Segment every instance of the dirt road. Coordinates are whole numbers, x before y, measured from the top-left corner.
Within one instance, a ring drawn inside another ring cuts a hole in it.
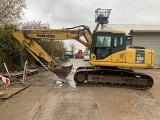
[[[48,71],[40,71],[36,74],[32,76],[28,77],[28,81],[31,85],[28,88],[5,101],[0,101],[0,120],[159,120],[160,118],[160,70],[146,70],[140,71],[152,75],[155,81],[154,87],[147,91],[141,91],[129,89],[122,88],[108,87],[76,87],[75,82],[74,84],[73,78],[75,71],[78,66],[84,65],[88,65],[88,62],[81,59],[72,59],[67,63],[68,65],[72,64],[74,65],[73,69],[68,78],[62,82],[60,79],[55,76],[52,72]]]

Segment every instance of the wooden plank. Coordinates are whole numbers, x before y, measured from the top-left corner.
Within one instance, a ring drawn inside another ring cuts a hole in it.
[[[5,95],[0,97],[0,99],[7,99],[16,94],[29,87],[29,83],[28,83],[25,85],[17,83],[13,83],[15,84],[12,84],[3,89],[0,89],[0,92],[4,92],[5,94]]]
[[[11,78],[12,77],[22,77],[23,75],[23,71],[19,71],[21,72],[16,72],[10,73]],[[27,75],[32,75],[38,72],[38,70],[36,69],[28,69],[27,71]],[[10,76],[8,74],[2,74],[3,76],[8,77]]]

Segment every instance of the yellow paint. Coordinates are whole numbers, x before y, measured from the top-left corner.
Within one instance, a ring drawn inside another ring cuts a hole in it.
[[[144,63],[137,63],[136,60],[136,49],[127,48],[127,49],[116,53],[111,55],[104,59],[98,60],[96,60],[96,56],[93,54],[91,54],[91,57],[90,64],[96,66],[110,66],[117,67],[134,68],[153,68],[154,66],[154,54],[153,50],[145,49],[144,48],[145,52],[145,59]]]

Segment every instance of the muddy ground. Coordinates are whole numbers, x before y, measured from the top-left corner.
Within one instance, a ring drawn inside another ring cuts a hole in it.
[[[0,120],[159,120],[160,118],[160,69],[146,70],[139,70],[150,75],[154,78],[155,85],[152,88],[146,91],[142,91],[123,88],[107,87],[76,87],[75,82],[74,84],[73,78],[76,68],[80,66],[88,65],[88,61],[84,61],[81,59],[71,59],[66,65],[74,65],[72,70],[69,76],[66,80],[61,80],[54,75],[51,71],[47,71],[41,70],[36,74],[27,78],[28,83],[30,83],[30,87],[27,88],[21,92],[17,94],[6,100],[0,100]]]

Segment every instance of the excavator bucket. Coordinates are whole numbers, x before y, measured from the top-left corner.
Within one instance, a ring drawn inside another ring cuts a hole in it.
[[[57,76],[58,77],[61,79],[65,79],[69,74],[70,73],[73,66],[73,65],[69,66],[63,66],[55,68],[52,70],[50,70],[54,72],[52,73],[55,73]]]

